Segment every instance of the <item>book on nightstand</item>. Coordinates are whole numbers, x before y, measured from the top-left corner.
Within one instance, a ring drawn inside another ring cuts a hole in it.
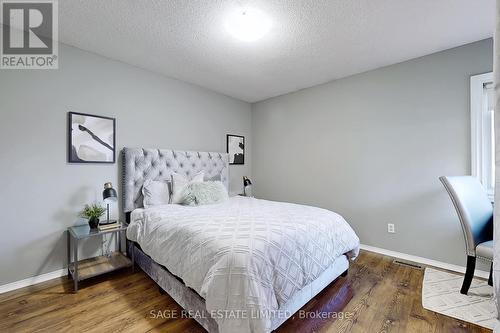
[[[98,229],[101,231],[109,230],[121,227],[122,225],[121,223],[115,222],[113,223],[111,223],[103,225],[99,225]]]

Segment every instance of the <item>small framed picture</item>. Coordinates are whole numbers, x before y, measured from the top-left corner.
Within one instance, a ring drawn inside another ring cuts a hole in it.
[[[227,134],[227,152],[229,156],[229,165],[244,165],[245,144],[245,140],[244,136],[242,136]]]
[[[68,163],[115,163],[115,128],[116,130],[115,118],[104,117],[100,116],[73,112],[68,112]]]

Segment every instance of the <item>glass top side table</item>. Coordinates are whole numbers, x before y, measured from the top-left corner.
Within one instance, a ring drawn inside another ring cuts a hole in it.
[[[72,278],[74,282],[74,291],[77,292],[79,282],[99,275],[127,267],[134,267],[134,260],[132,251],[132,258],[128,258],[127,253],[122,251],[122,237],[128,227],[123,224],[119,227],[112,229],[101,231],[97,229],[91,229],[88,224],[68,227],[67,235],[68,277]],[[101,237],[106,234],[116,234],[118,245],[118,250],[106,255],[99,256],[82,260],[78,260],[78,246],[80,240],[92,237]]]

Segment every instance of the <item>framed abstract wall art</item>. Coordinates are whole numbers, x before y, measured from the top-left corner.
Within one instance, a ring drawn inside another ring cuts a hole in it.
[[[115,118],[72,112],[68,112],[68,163],[115,163],[115,138],[116,123]]]
[[[227,152],[229,156],[229,165],[244,165],[245,144],[245,140],[244,136],[242,136],[227,134]]]

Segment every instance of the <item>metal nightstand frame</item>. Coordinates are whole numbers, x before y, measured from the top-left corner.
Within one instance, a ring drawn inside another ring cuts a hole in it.
[[[125,252],[122,252],[122,233],[126,232],[127,226],[125,225],[115,229],[101,231],[92,229],[87,225],[81,225],[79,226],[69,227],[67,231],[67,247],[68,277],[73,279],[74,283],[74,291],[77,292],[79,282],[103,274],[131,266],[133,271],[135,263],[133,251],[132,251],[130,260],[128,257],[127,248],[125,245]],[[118,243],[118,251],[113,252],[109,255],[99,256],[78,261],[78,246],[80,240],[104,235],[106,234],[116,234]]]

